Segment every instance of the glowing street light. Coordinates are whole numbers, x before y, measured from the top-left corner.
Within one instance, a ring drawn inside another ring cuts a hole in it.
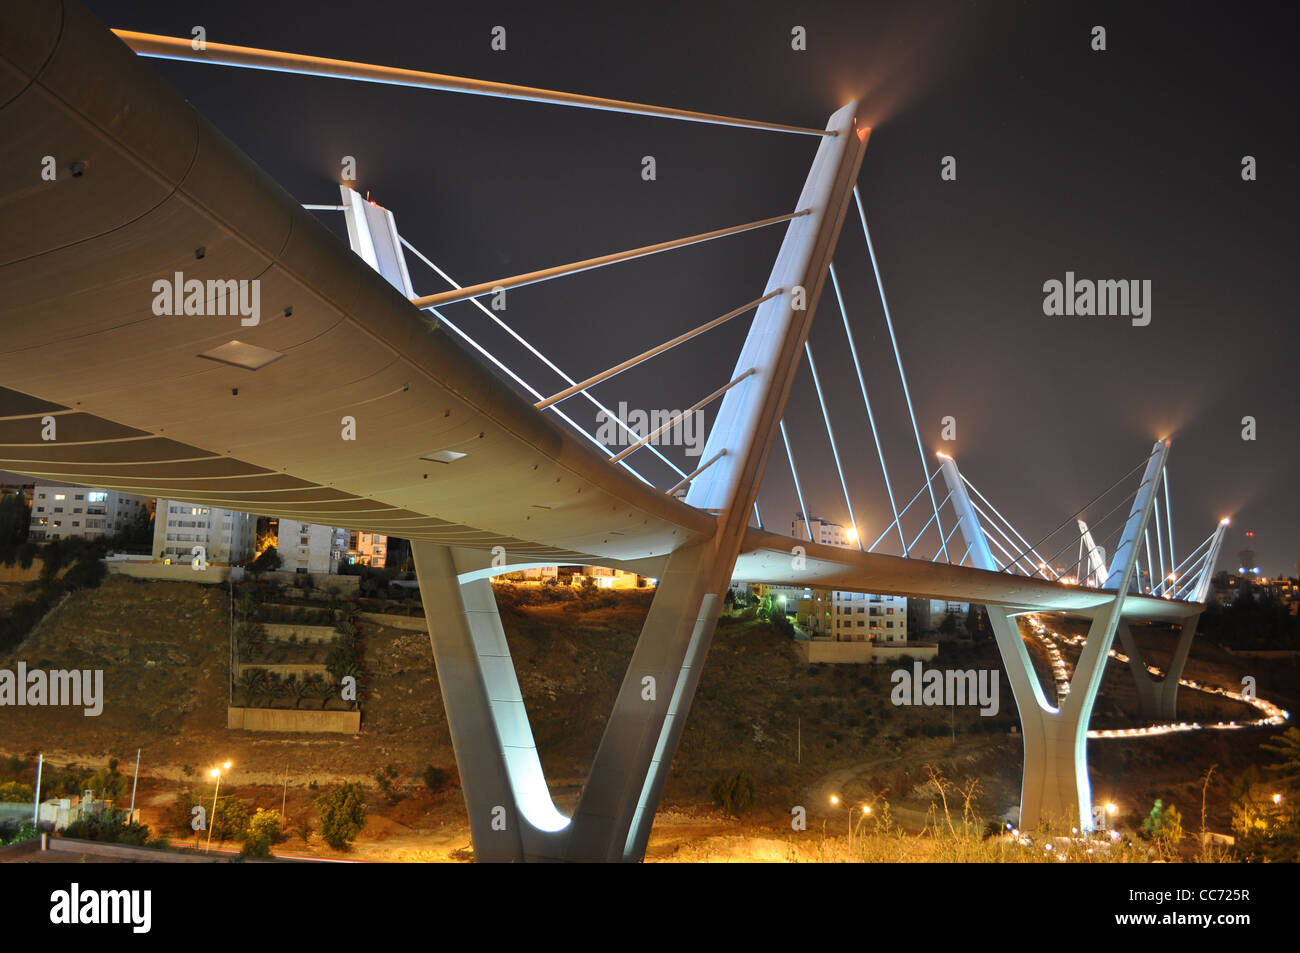
[[[232,762],[228,760],[222,764],[221,768],[214,768],[209,772],[210,776],[216,779],[216,785],[214,791],[214,799],[212,812],[208,819],[208,834],[207,843],[205,847],[205,853],[210,851],[210,845],[213,826],[214,826],[220,782],[223,771],[228,771],[232,766]]]
[[[1280,805],[1282,798],[1282,793],[1274,793],[1272,796],[1273,803],[1276,805]]]

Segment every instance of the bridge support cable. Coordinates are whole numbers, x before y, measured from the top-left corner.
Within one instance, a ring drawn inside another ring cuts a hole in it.
[[[1196,558],[1203,556],[1202,551],[1213,544],[1218,530],[1208,536],[1176,567],[1171,571],[1169,580],[1163,580],[1159,590],[1166,590],[1175,586],[1171,585],[1185,579],[1186,573],[1191,571],[1189,567],[1193,567],[1200,561]]]
[[[854,185],[853,193],[881,299],[882,307],[910,417],[923,472],[926,472],[925,453],[920,439],[918,427],[892,322],[883,285],[883,278],[877,261],[866,220],[859,189]],[[942,523],[939,519],[938,508],[931,486],[930,498],[940,532],[941,542],[943,537]],[[945,545],[942,552],[947,561],[948,555]]]
[[[877,454],[880,462],[886,490],[895,524],[898,528],[900,543],[904,549],[903,556],[907,557],[906,540],[901,525],[884,454],[870,402],[855,342],[848,319],[835,267],[833,261],[829,266],[829,273],[843,323],[857,378],[863,398]]]
[[[1101,518],[1096,525],[1100,526],[1103,523],[1112,515],[1141,492],[1141,488],[1127,495]],[[1053,560],[1070,545],[1074,542],[1075,537],[1070,536],[1065,543],[1048,558],[1048,563]],[[1080,563],[1098,547],[1092,546],[1088,546],[1085,541],[1084,545],[1089,551],[1086,553],[1081,553]],[[1080,534],[1079,539],[1083,543],[1083,534]],[[1050,538],[1051,535],[1055,535],[1055,531],[1046,538]],[[1088,506],[1093,505],[1090,502]],[[1078,521],[1076,516],[1076,524]],[[1085,505],[1084,509],[1088,508]],[[1000,568],[1005,569],[1005,567]]]
[[[400,236],[391,210],[363,201],[358,193],[342,184],[340,189],[350,248],[390,284],[407,298],[414,294],[403,248],[409,250],[451,284],[457,283]],[[446,321],[451,329],[526,391],[540,396],[530,385],[451,322]],[[565,414],[556,412],[559,417],[608,457],[612,452],[592,435]],[[635,477],[648,485],[654,485],[630,466],[624,466]],[[434,315],[442,320],[447,320],[435,310]]]
[[[716,453],[703,464],[680,481],[666,492],[670,497],[683,488],[699,475],[723,457],[727,455],[727,451],[724,447]]]
[[[1008,545],[1014,547],[1015,543],[1001,528],[980,505],[972,500],[971,504],[975,511],[981,518],[981,524],[990,541],[994,543],[1003,555],[1014,561],[1010,564],[1031,578],[1041,572],[1029,559],[1015,560],[1011,551],[994,537],[990,529],[996,531]]]
[[[1207,551],[1189,567],[1185,581],[1172,581],[1166,597],[1180,599],[1193,592],[1198,588],[1202,574],[1206,571],[1207,558],[1209,554]]]
[[[1172,511],[1170,495],[1168,470],[1167,467],[1163,474],[1166,520],[1171,570],[1176,564],[1173,530]]]
[[[843,491],[852,530],[860,551],[864,548],[849,494],[829,415],[809,342],[805,340],[805,352],[829,439],[836,468]]]
[[[1154,511],[1153,516],[1157,540],[1157,553],[1161,576],[1161,585],[1162,589],[1166,587],[1169,581],[1166,572],[1164,560],[1165,554],[1162,539],[1162,531],[1160,519],[1160,515],[1159,498],[1158,493],[1156,498],[1153,502]]]
[[[534,405],[538,409],[544,409],[590,388],[667,351],[676,346],[725,323],[738,316],[756,308],[764,302],[784,293],[784,289],[777,289],[736,309],[635,356],[621,363],[558,392]]]
[[[1021,554],[1031,553],[1047,571],[1052,573],[1054,578],[1059,578],[1054,569],[1042,559],[1041,555],[1034,549],[1007,518],[1000,513],[996,508],[963,473],[961,477],[966,486],[971,490],[1012,533],[1021,545],[1030,547]]]
[[[1011,554],[991,532],[987,526],[981,524],[980,528],[987,541],[997,548],[1004,556],[1010,558]],[[1008,569],[1004,570],[1010,574],[1024,573],[1029,578],[1034,574],[1025,572],[1023,566],[1019,563],[1011,563]]]
[[[901,518],[924,493],[932,480],[940,472],[937,467],[935,472],[928,477],[926,482],[903,508],[895,519],[880,535],[866,551],[874,552],[876,546],[897,526],[901,527]],[[908,556],[909,549],[903,536],[904,559]]]
[[[1147,464],[1148,460],[1144,460],[1136,465],[1110,486],[1081,507],[1073,514],[1031,546],[1018,555],[1022,556],[1026,553],[1034,550],[1067,526],[1073,521],[1077,521],[1078,517],[1091,506],[1114,490]],[[1053,559],[1062,550],[1058,550],[1051,558]]]
[[[810,541],[819,542],[811,539],[811,532],[810,517],[804,503],[804,499],[801,490],[796,467],[783,419],[779,423],[780,433],[784,444],[793,478],[794,484],[800,507],[800,514],[804,523],[804,528],[808,535]]]
[[[953,528],[949,531],[944,541],[945,543],[951,540],[952,536],[956,534],[960,528],[960,522],[954,524]],[[942,553],[940,549],[930,561],[933,563],[937,562]],[[962,559],[958,561],[955,565],[961,565],[969,551],[969,546],[963,554]]]
[[[640,437],[633,443],[609,459],[611,463],[621,462],[624,458],[652,441],[657,437],[678,425],[693,413],[700,410],[754,373],[755,369],[750,369],[729,382],[648,434]],[[681,476],[686,477],[685,473],[679,470]]]
[[[444,324],[531,395],[540,398],[541,394],[507,366],[479,344],[473,338],[435,310],[435,314],[439,318],[440,324]],[[600,441],[565,414],[557,407],[554,412],[579,434],[591,443],[607,456],[611,456],[613,452]],[[620,465],[642,482],[651,487],[655,485],[625,462],[620,461]]]
[[[1157,587],[1156,582],[1152,574],[1154,570],[1150,546],[1149,531],[1144,528],[1144,541],[1146,553],[1146,561],[1148,580],[1148,591],[1155,594]]]
[[[542,363],[568,383],[573,384],[573,379],[491,310],[476,299],[471,299],[472,304],[483,313]],[[453,278],[404,238],[400,238],[402,246],[413,254],[423,263],[456,289],[462,287]],[[587,400],[625,433],[634,436],[638,436],[623,420],[592,395],[584,394]],[[557,408],[555,413],[605,451],[607,455],[612,452]],[[655,455],[681,477],[686,473],[655,448]],[[541,398],[541,393],[524,384],[531,395]],[[505,368],[495,357],[488,355],[495,365]],[[441,321],[447,321],[444,315],[431,308]],[[524,383],[512,372],[507,372],[519,383]],[[465,333],[454,327],[455,331],[465,337]],[[474,344],[481,353],[488,353]],[[646,483],[651,482],[637,474]],[[637,472],[629,466],[630,472]]]
[[[668,241],[518,275],[458,288],[449,291],[411,299],[412,303],[419,308],[437,307],[534,284],[680,248],[785,222],[811,214],[811,209],[806,208],[795,212]]]
[[[718,125],[823,137],[835,137],[841,133],[837,130],[810,128],[631,102],[462,77],[218,43],[207,41],[201,50],[194,50],[192,37],[173,37],[115,29],[113,33],[137,54],[143,56],[375,83],[420,88],[664,118]]]
[[[909,549],[915,549],[918,542],[932,524],[937,525],[940,535],[940,548],[935,555],[946,555],[946,550],[945,541],[941,524],[938,523],[938,509],[942,508],[952,496],[952,491],[950,491],[943,501],[937,504],[936,510],[932,514],[914,540],[913,540]],[[933,558],[932,562],[938,560]]]

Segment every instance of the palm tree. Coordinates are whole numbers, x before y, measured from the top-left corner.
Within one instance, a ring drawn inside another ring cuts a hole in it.
[[[305,678],[301,680],[291,674],[285,682],[289,694],[294,698],[294,705],[295,709],[299,708],[302,700],[306,697],[311,690],[310,684]]]
[[[336,692],[335,688],[332,684],[318,676],[313,682],[312,696],[321,699],[321,709],[323,710],[331,699],[335,696]]]
[[[256,668],[248,668],[243,671],[237,682],[237,689],[245,696],[245,703],[247,707],[254,707],[254,699],[261,692],[266,674],[265,670]]]

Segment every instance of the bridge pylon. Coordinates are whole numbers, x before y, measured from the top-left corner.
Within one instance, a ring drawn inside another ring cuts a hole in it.
[[[1092,823],[1092,802],[1086,751],[1088,725],[1137,561],[1137,544],[1146,527],[1169,448],[1168,441],[1156,441],[1131,507],[1103,588],[1114,593],[1110,601],[1092,611],[1088,634],[1067,694],[1058,707],[1049,703],[1035,672],[1016,618],[1020,610],[990,605],[986,607],[1019,712],[1024,749],[1024,762],[1019,823],[1022,830],[1043,826],[1089,828]],[[977,568],[1001,572],[983,537],[977,514],[968,497],[954,461],[947,460],[943,468],[964,537]]]
[[[791,219],[767,284],[768,298],[759,306],[736,367],[743,382],[727,391],[703,453],[719,462],[691,481],[687,502],[716,516],[714,537],[670,553],[574,814],[568,819],[555,807],[546,784],[490,584],[474,555],[429,542],[413,541],[413,553],[471,827],[476,859],[494,861],[641,861],[653,819],[748,526],[748,520],[807,337],[863,157],[868,130],[857,126],[857,102],[851,102],[831,115],[796,208],[807,212]],[[405,270],[385,266],[401,242],[390,214],[344,193],[352,248],[410,296]]]

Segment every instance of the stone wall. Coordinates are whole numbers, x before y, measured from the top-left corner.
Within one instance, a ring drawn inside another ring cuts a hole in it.
[[[252,708],[228,707],[228,728],[236,730],[355,734],[360,731],[361,711],[316,711],[296,709]]]
[[[932,643],[914,643],[891,645],[878,645],[868,642],[844,642],[812,640],[795,643],[809,663],[869,663],[915,659],[923,660],[937,657],[939,647]]]

